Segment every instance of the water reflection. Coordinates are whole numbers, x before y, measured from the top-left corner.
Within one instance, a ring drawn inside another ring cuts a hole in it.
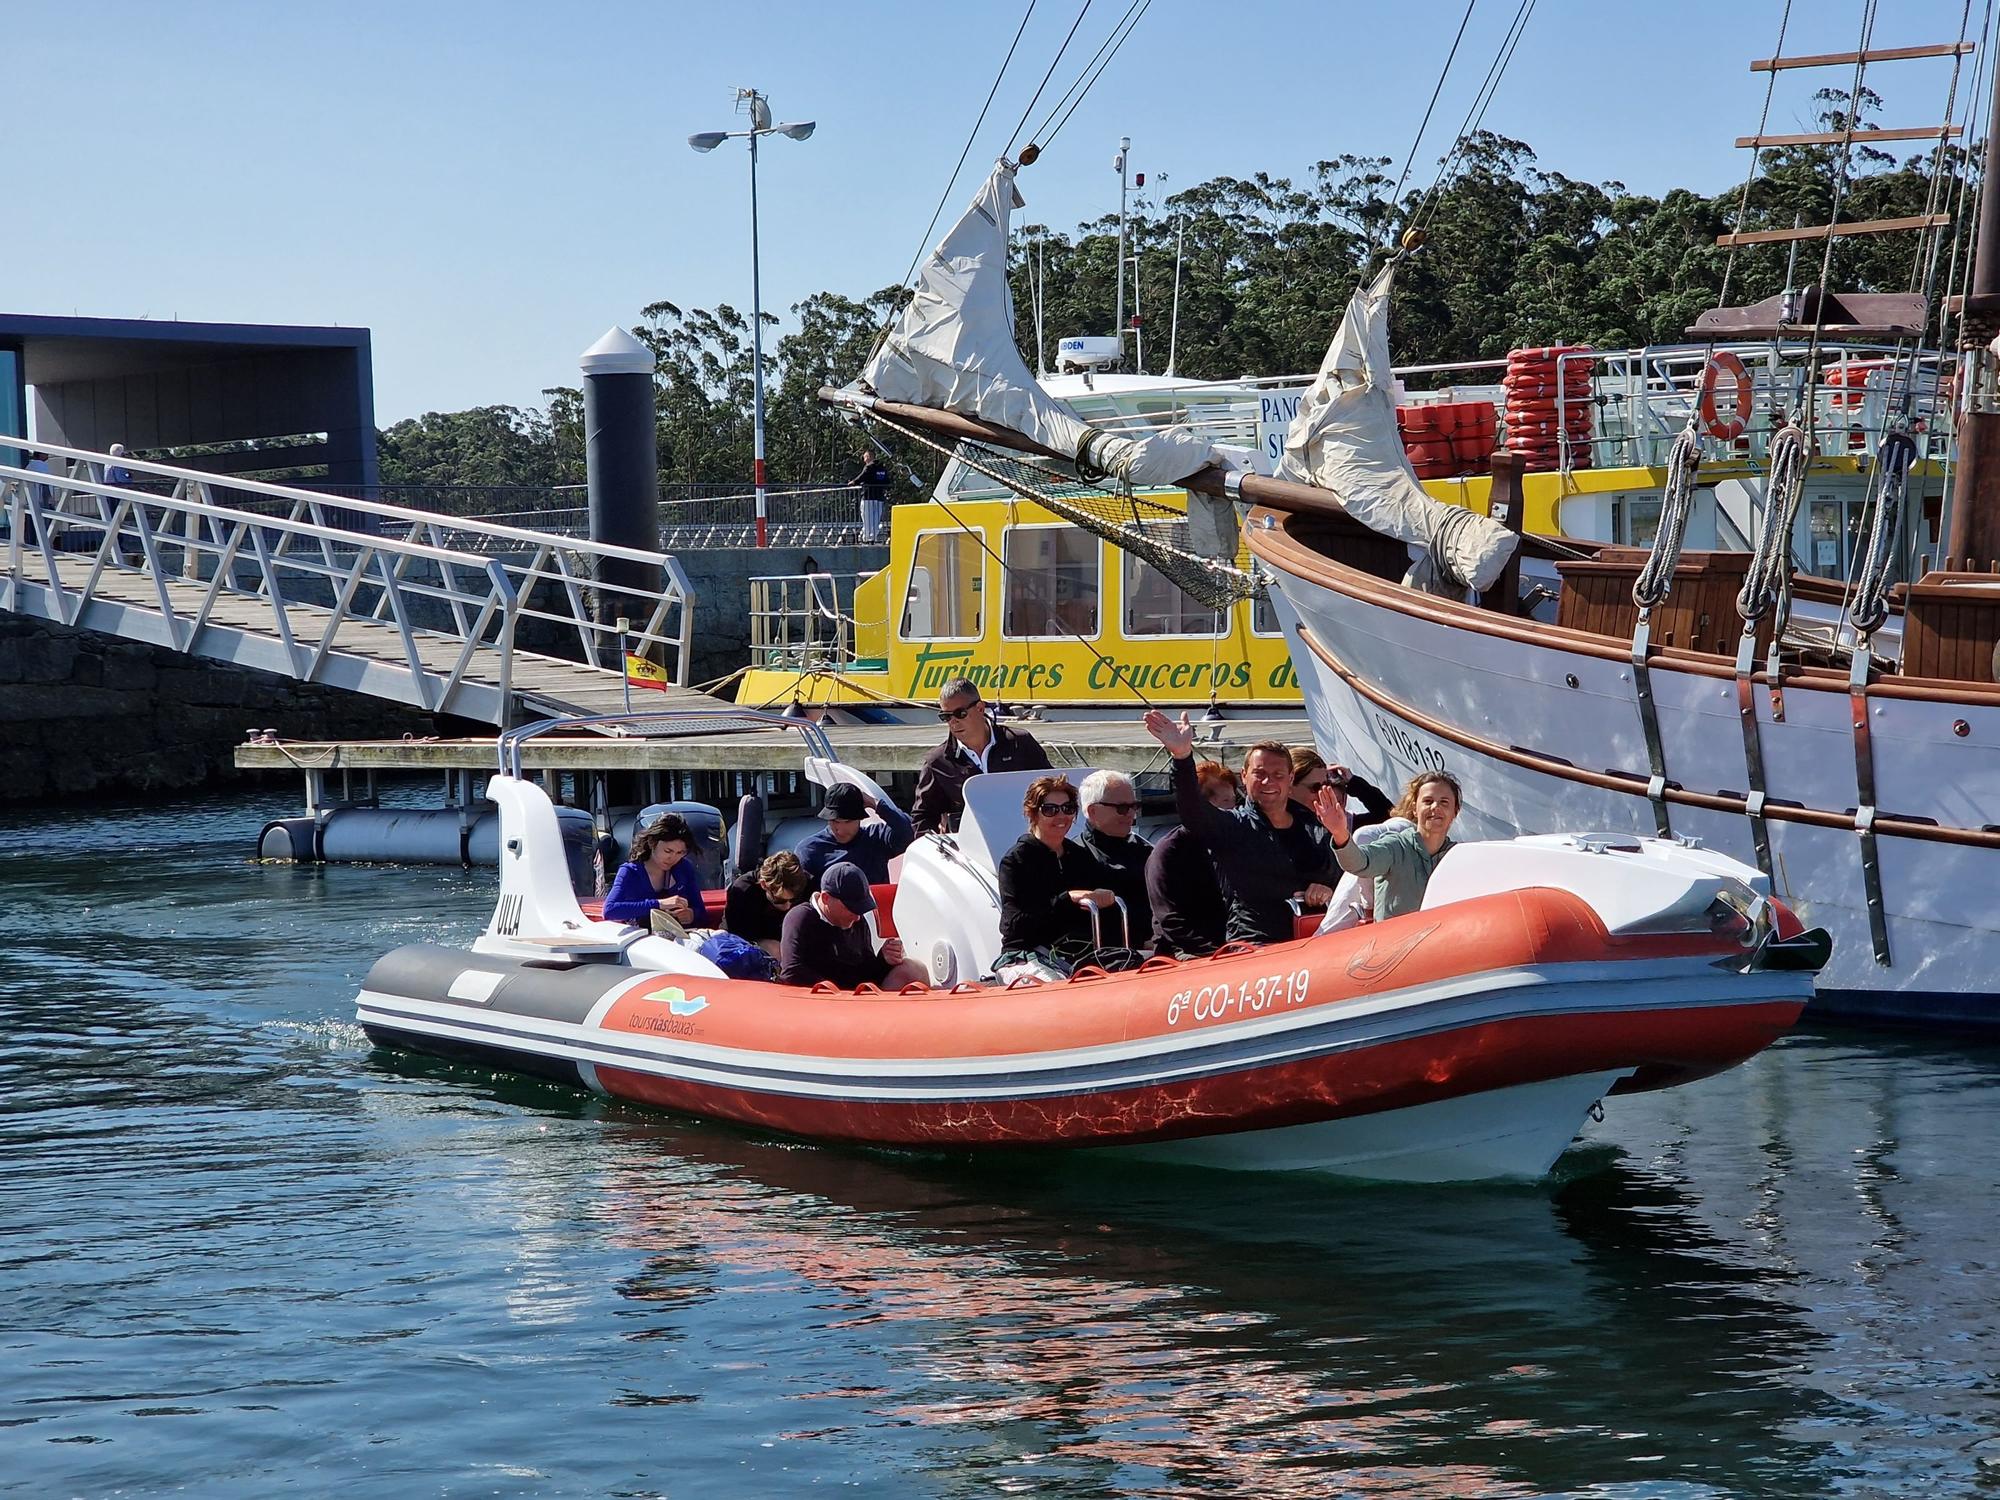
[[[241,855],[276,798],[0,824],[0,1456],[8,1484],[53,1493],[272,1493],[301,1484],[372,1497],[424,1492],[758,1494],[837,1484],[868,1494],[1803,1495],[1970,1491],[1990,1474],[2000,1318],[1992,1297],[2000,1049],[1829,1035],[1795,1037],[1749,1066],[1689,1089],[1617,1101],[1600,1146],[1570,1153],[1556,1182],[1536,1190],[1367,1190],[1182,1171],[876,1156],[783,1144],[594,1101],[587,1094],[369,1051],[350,1018],[353,990],[376,953],[414,936],[462,941],[484,918],[491,872],[256,868]]]
[[[1773,1494],[1817,1492],[1811,1447],[1771,1435],[1803,1409],[1780,1377],[1817,1340],[1770,1273],[1750,1266],[1703,1228],[1675,1183],[1610,1161],[1551,1190],[1322,1189],[1234,1176],[946,1164],[792,1148],[613,1113],[605,1191],[628,1242],[646,1262],[619,1290],[667,1323],[708,1298],[753,1294],[808,1322],[811,1357],[770,1375],[790,1401],[846,1409],[845,1424],[928,1428],[937,1440],[928,1469],[943,1492],[985,1493],[1007,1479],[1083,1478],[1123,1493],[1216,1491],[1288,1494],[1524,1495],[1611,1475]],[[700,1167],[700,1183],[657,1184],[662,1158]],[[804,1436],[846,1425],[821,1413],[800,1419]],[[895,1372],[856,1382],[857,1365]]]

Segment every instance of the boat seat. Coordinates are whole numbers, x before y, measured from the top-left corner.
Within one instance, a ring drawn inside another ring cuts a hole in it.
[[[739,874],[755,869],[764,857],[766,849],[764,801],[753,792],[739,798],[736,818],[727,835],[728,860],[725,874]]]

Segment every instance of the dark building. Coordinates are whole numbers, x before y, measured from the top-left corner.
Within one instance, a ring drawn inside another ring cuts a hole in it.
[[[222,454],[179,460],[186,466],[223,474],[301,468],[323,471],[326,483],[367,493],[378,484],[370,335],[367,329],[221,324],[0,314],[0,434],[27,436],[30,388],[36,441],[103,452],[119,441],[139,457],[170,447],[289,437],[300,442],[247,454]]]

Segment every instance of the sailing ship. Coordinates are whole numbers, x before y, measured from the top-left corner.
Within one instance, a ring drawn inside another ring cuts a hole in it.
[[[1942,455],[1926,452],[1913,397],[1938,361],[1915,346],[1929,321],[1928,295],[1838,295],[1821,287],[1707,315],[1692,333],[1706,342],[1700,386],[1668,459],[1651,546],[1619,549],[1584,538],[1525,538],[1516,465],[1496,456],[1489,515],[1437,504],[1420,488],[1395,427],[1386,320],[1395,259],[1356,297],[1285,439],[1285,461],[1268,477],[1184,428],[1127,437],[1094,429],[1035,387],[1013,346],[1003,262],[1015,167],[1004,160],[928,264],[911,308],[855,386],[822,394],[861,419],[959,444],[959,454],[1029,456],[1006,478],[1077,524],[1143,553],[1186,586],[1215,598],[1254,597],[1265,582],[1295,662],[1316,740],[1378,783],[1441,765],[1461,779],[1466,833],[1491,839],[1588,825],[1686,839],[1755,861],[1774,892],[1836,938],[1815,1002],[1822,1011],[1932,1024],[2000,1025],[2000,911],[2000,480],[2000,378],[1989,341],[2000,327],[2000,194],[1984,194],[1969,293],[1961,299],[1957,377],[1931,383],[1953,394],[1958,442],[1942,557],[1904,588],[1890,583],[1924,508],[1914,487]],[[1806,477],[1825,464],[1820,428],[1831,343],[1886,340],[1884,374],[1902,399],[1875,450],[1849,456],[1868,495],[1851,578],[1839,586],[1795,573],[1791,552]],[[1806,392],[1788,421],[1770,423],[1768,467],[1742,551],[1688,549],[1705,433],[1755,401],[1759,387],[1726,344],[1767,340],[1775,358],[1802,347]],[[1132,525],[1134,494],[1163,484],[1189,492],[1189,546],[1165,545]],[[1971,52],[1964,38],[1945,46],[1763,61],[1771,69],[1868,62]],[[1947,214],[1908,224],[1825,224],[1745,238],[1806,240],[1896,228],[1939,229]],[[1236,567],[1238,518],[1254,569]],[[1098,499],[1070,489],[1089,475]]]

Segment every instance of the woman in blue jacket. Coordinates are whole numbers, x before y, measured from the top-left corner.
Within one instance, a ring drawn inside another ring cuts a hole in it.
[[[683,816],[669,812],[634,837],[630,860],[620,867],[602,906],[605,920],[651,927],[655,911],[685,929],[710,925],[699,876],[691,856],[698,847],[698,840]]]

